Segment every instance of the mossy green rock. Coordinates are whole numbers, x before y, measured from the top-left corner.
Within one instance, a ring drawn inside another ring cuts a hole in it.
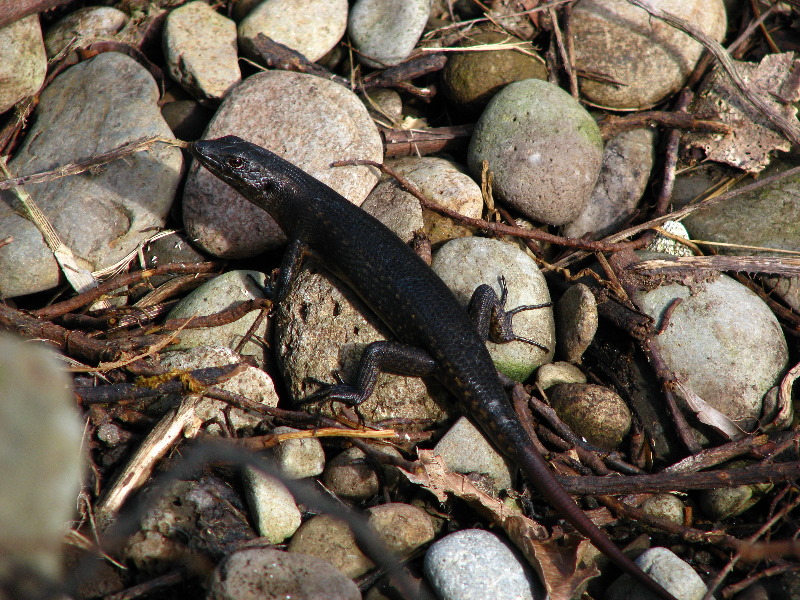
[[[445,92],[452,101],[467,111],[477,110],[485,106],[494,95],[509,83],[532,78],[546,80],[547,70],[542,60],[519,51],[509,49],[493,51],[470,51],[453,53],[442,73],[442,81]],[[465,39],[461,46],[468,47],[491,44],[524,44],[520,39],[503,33],[491,31],[481,31]]]
[[[475,127],[468,154],[469,168],[476,178],[480,177],[483,161],[487,161],[494,176],[493,190],[497,197],[535,220],[554,225],[564,224],[575,219],[582,211],[589,199],[600,171],[603,153],[603,144],[599,129],[589,113],[573,98],[559,87],[537,79],[529,79],[509,84],[491,100]]]

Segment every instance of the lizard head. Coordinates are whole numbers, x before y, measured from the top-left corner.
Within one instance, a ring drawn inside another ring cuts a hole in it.
[[[276,199],[296,192],[297,186],[294,175],[298,169],[293,165],[272,152],[236,136],[226,136],[212,140],[203,140],[192,143],[189,148],[192,156],[213,174],[230,185],[253,203],[270,212]]]

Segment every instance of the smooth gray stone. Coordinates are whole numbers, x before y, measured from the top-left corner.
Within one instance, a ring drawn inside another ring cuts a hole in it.
[[[5,112],[25,97],[35,94],[39,89],[44,81],[47,69],[47,60],[38,15],[32,15],[0,29],[0,113]]]
[[[120,53],[108,52],[74,66],[63,73],[42,93],[34,124],[8,167],[16,176],[40,172],[111,150],[133,140],[152,136],[173,137],[157,106],[159,93],[153,77],[134,60]],[[93,271],[112,265],[132,251],[156,229],[163,227],[182,174],[183,160],[180,148],[155,143],[150,149],[78,175],[25,186],[27,190],[67,246],[71,247],[79,265]],[[13,235],[14,241],[0,250],[0,297],[12,297],[50,289],[59,283],[60,271],[39,230],[14,210],[15,199],[9,190],[0,193],[0,239]]]
[[[532,570],[518,552],[491,532],[475,529],[466,529],[442,538],[431,546],[424,557],[424,572],[441,600],[543,600],[547,596]]]
[[[50,348],[0,331],[0,460],[0,479],[2,486],[0,497],[0,539],[3,545],[0,570],[6,573],[6,568],[16,560],[47,578],[58,578],[62,567],[63,538],[74,512],[84,470],[82,448],[84,424],[76,409],[70,379],[63,364]]]

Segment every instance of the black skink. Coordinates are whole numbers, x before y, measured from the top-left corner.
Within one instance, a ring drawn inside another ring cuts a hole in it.
[[[200,141],[189,146],[194,157],[205,167],[275,219],[290,240],[290,249],[284,261],[276,290],[276,301],[280,300],[306,246],[315,252],[330,270],[346,282],[394,333],[400,342],[378,342],[368,346],[356,386],[334,386],[329,395],[357,402],[370,395],[378,369],[414,375],[435,375],[463,404],[466,411],[499,449],[519,466],[530,483],[579,531],[623,570],[664,600],[677,600],[617,548],[561,487],[519,423],[497,375],[493,362],[469,315],[442,280],[391,230],[318,180],[273,153],[232,135],[214,140]]]

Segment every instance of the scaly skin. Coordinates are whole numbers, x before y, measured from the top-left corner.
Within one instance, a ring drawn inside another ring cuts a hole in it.
[[[378,220],[349,202],[332,189],[271,152],[234,136],[228,136],[216,140],[198,141],[191,146],[192,155],[212,173],[233,187],[248,200],[266,211],[275,219],[290,241],[308,246],[322,259],[328,268],[346,282],[393,332],[400,342],[426,350],[435,362],[434,375],[463,403],[464,409],[483,430],[496,447],[519,466],[530,483],[580,532],[622,569],[663,600],[676,599],[642,571],[610,541],[561,487],[521,426],[500,382],[484,341],[480,339],[468,314],[442,280],[401,240]]]

